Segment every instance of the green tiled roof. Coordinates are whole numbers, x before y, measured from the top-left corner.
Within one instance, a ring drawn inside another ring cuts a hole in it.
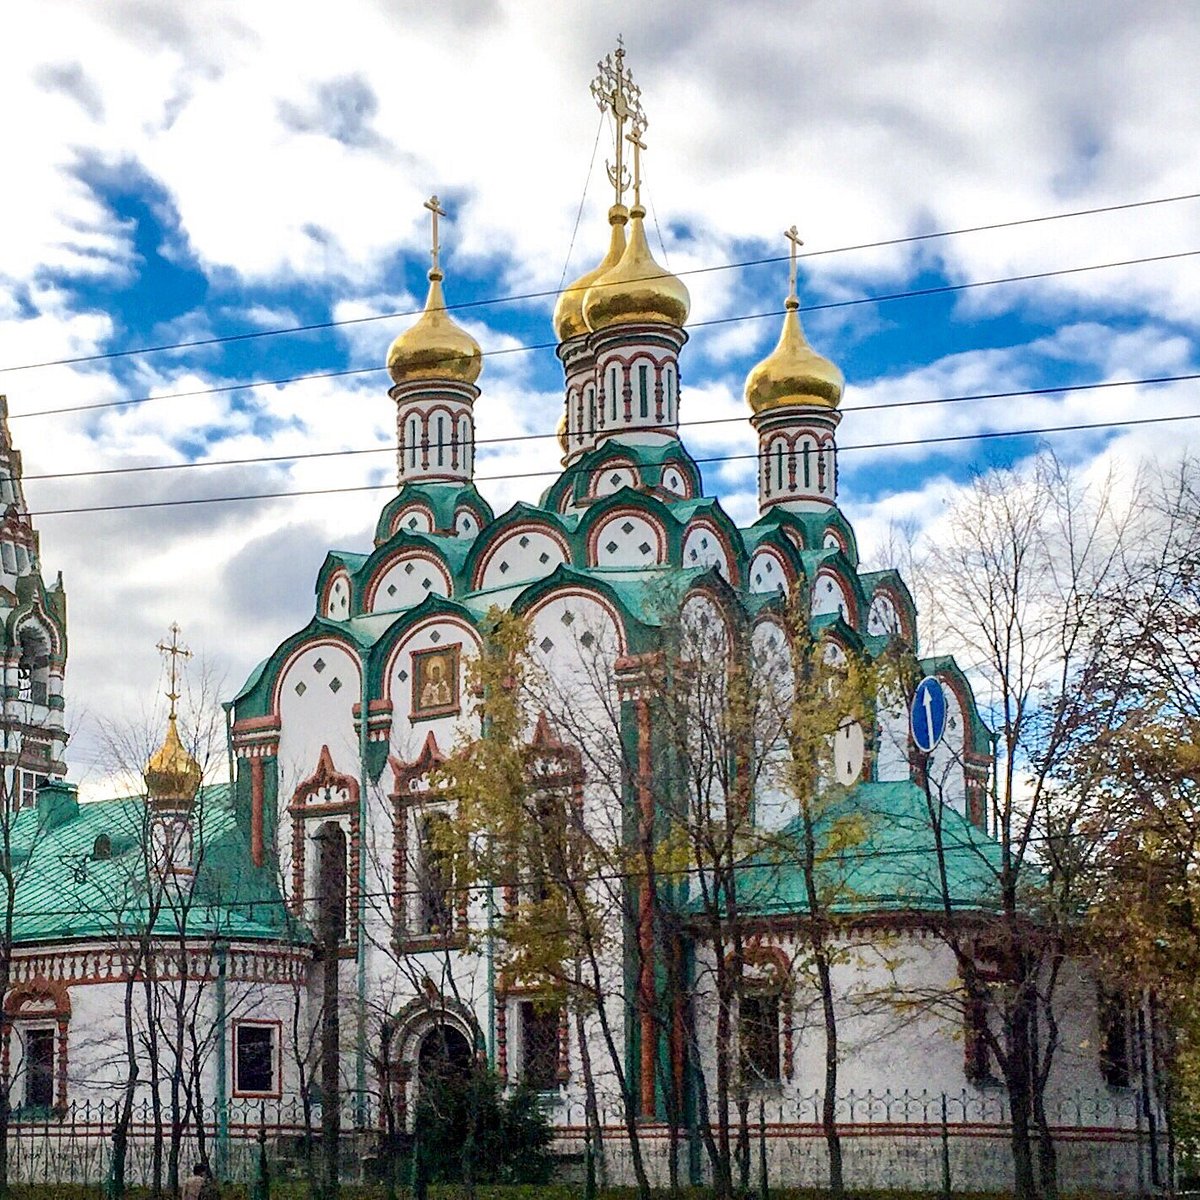
[[[840,799],[827,805],[816,821],[818,889],[826,911],[846,914],[895,911],[938,912],[943,906],[935,839],[924,792],[910,781],[859,784]],[[748,859],[738,878],[739,905],[746,915],[804,914],[809,908],[801,857],[803,826],[799,818],[780,832],[776,844]],[[952,907],[957,911],[994,911],[998,898],[999,845],[950,807],[941,807],[942,841]]]
[[[82,804],[60,824],[54,825],[32,808],[20,811],[14,825],[12,846],[17,885],[14,937],[17,944],[98,938],[128,939],[144,931],[153,918],[154,933],[167,938],[185,932],[188,936],[304,940],[303,932],[291,926],[270,870],[252,868],[244,837],[235,820],[227,784],[202,788],[194,817],[196,857],[199,863],[190,902],[156,904],[147,883],[142,846],[146,831],[146,805],[143,797],[128,797]],[[97,838],[108,838],[110,857],[96,857]]]

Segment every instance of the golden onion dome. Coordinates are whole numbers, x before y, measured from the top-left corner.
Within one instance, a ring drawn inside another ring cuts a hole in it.
[[[583,315],[583,305],[586,292],[590,285],[618,263],[626,247],[625,226],[629,217],[629,210],[622,204],[610,206],[609,217],[611,232],[609,249],[600,263],[595,267],[582,275],[559,295],[553,314],[553,327],[560,343],[587,333],[588,328]]]
[[[395,384],[419,380],[450,380],[474,384],[482,370],[482,353],[479,345],[473,337],[453,320],[447,312],[441,283],[445,274],[435,267],[428,274],[430,286],[425,308],[417,322],[393,341],[387,354],[387,368]]]
[[[752,369],[746,379],[744,396],[754,414],[791,405],[806,405],[837,409],[844,391],[844,377],[838,366],[812,349],[805,337],[798,314],[799,302],[795,295],[790,295],[785,302],[786,311],[782,331],[775,349]]]
[[[193,800],[201,782],[202,768],[182,744],[177,729],[176,719],[173,714],[168,721],[167,732],[162,746],[151,756],[146,765],[144,777],[150,801],[188,803]]]
[[[623,323],[648,322],[683,326],[690,309],[690,297],[686,286],[675,276],[660,266],[653,258],[645,234],[644,224],[645,208],[636,203],[630,210],[630,233],[628,243],[619,261],[588,288],[583,301],[583,317],[589,329],[596,330]]]

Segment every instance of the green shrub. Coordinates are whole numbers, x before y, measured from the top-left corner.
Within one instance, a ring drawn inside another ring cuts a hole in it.
[[[536,1094],[521,1086],[506,1095],[497,1076],[486,1069],[436,1074],[423,1081],[416,1114],[416,1144],[427,1180],[454,1183],[470,1175],[477,1183],[538,1184],[549,1180],[553,1163],[550,1148],[554,1133]]]

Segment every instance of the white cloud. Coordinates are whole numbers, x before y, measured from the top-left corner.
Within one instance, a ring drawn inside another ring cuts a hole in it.
[[[96,187],[152,181],[156,204],[179,219],[178,241],[158,249],[169,259],[198,262],[221,299],[160,321],[156,337],[190,339],[235,316],[250,329],[288,325],[317,302],[339,319],[420,307],[399,281],[403,264],[428,263],[427,195],[436,190],[451,214],[443,229],[451,302],[486,293],[554,289],[563,269],[598,120],[586,85],[620,29],[649,114],[648,189],[672,269],[685,274],[697,323],[780,307],[787,270],[687,272],[724,262],[783,253],[781,230],[797,222],[811,252],[922,232],[1190,192],[1200,171],[1194,63],[1200,59],[1200,27],[1185,5],[1147,0],[1132,20],[1124,3],[967,5],[887,0],[821,8],[764,0],[739,4],[630,0],[599,6],[468,0],[436,5],[348,0],[318,23],[283,5],[46,2],[10,18],[0,101],[5,113],[5,221],[0,224],[0,367],[110,350],[115,318],[66,287],[67,277],[122,291],[136,280],[135,228],[103,203]],[[29,475],[183,461],[188,453],[219,460],[384,447],[381,453],[30,483],[34,510],[233,494],[363,487],[393,480],[394,410],[381,364],[404,321],[345,325],[336,335],[351,363],[380,364],[369,374],[103,409],[61,420],[20,414],[222,385],[254,376],[208,352],[0,373]],[[328,544],[365,549],[384,492],[351,492],[289,499],[39,518],[48,569],[63,567],[72,602],[71,705],[131,713],[158,678],[154,644],[173,618],[229,670],[230,686],[312,609],[311,580]],[[805,317],[813,343],[827,353],[884,325],[907,332],[919,367],[849,381],[840,436],[844,444],[1184,412],[1195,407],[1190,384],[858,412],[860,405],[1032,386],[1054,367],[1104,380],[1177,373],[1194,363],[1200,272],[1183,260],[963,292],[954,303],[959,324],[1004,313],[1062,322],[1056,334],[957,354],[924,355],[914,308],[858,306]],[[1197,249],[1197,201],[804,259],[802,289],[807,305],[905,288],[923,271],[958,282]],[[738,364],[768,350],[779,330],[776,318],[697,328],[684,356],[684,419],[737,418],[684,430],[698,458],[753,453]],[[921,450],[847,454],[842,495],[864,547],[881,543],[893,516],[929,526],[958,486],[958,469],[884,497],[876,479],[905,479]],[[477,413],[480,439],[550,434],[561,406],[546,370],[550,352],[512,352],[487,361]],[[1081,466],[1171,450],[1190,427],[1179,423],[1055,441]],[[531,305],[470,308],[460,318],[487,349],[517,351],[537,338],[508,324],[553,307],[551,297]],[[480,445],[480,476],[556,470],[558,446],[545,439]],[[569,274],[594,264],[606,245],[603,131]],[[737,460],[704,466],[706,480],[740,521],[754,517],[753,464]],[[545,476],[481,483],[497,510],[542,492]],[[942,461],[967,464],[980,450],[964,441]]]

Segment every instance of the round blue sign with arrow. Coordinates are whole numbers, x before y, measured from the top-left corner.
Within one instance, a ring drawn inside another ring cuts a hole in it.
[[[934,677],[925,677],[918,685],[913,697],[910,715],[910,726],[914,744],[923,753],[931,753],[941,740],[945,731],[947,708],[945,693],[939,680]]]

